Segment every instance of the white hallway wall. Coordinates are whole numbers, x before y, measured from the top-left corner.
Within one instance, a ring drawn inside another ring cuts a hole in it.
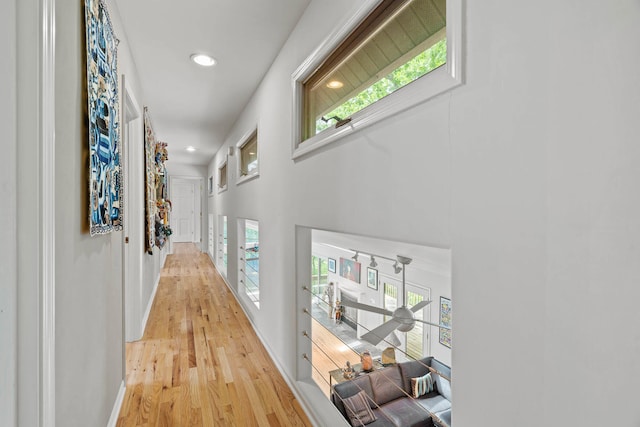
[[[87,183],[86,130],[83,117],[85,107],[83,57],[85,53],[83,26],[83,3],[70,0],[56,0],[56,200],[56,326],[56,424],[68,426],[106,425],[124,375],[122,309],[122,232],[115,232],[105,236],[90,237],[86,231]],[[113,2],[107,2],[116,35],[120,40],[118,51],[119,74],[124,74],[138,102],[144,102],[133,60]],[[136,262],[142,262],[140,310],[144,313],[151,290],[159,272],[162,255],[156,248],[153,256],[135,257]],[[142,239],[144,234],[144,218],[131,221],[131,239]],[[143,185],[140,181],[132,185]]]
[[[0,370],[3,374],[0,378],[0,426],[14,426],[17,419],[17,236],[16,179],[17,143],[16,88],[17,84],[16,67],[16,2],[13,0],[0,3],[0,26],[2,33],[0,40],[0,56],[5,59],[0,62],[0,91],[3,95],[0,99],[0,127],[5,135],[3,147],[5,161],[0,171],[0,198],[3,207],[0,211],[0,221],[3,225],[0,229],[0,271],[2,273],[2,284],[0,288],[0,340],[3,344],[3,349],[0,353]]]
[[[458,427],[477,425],[479,415],[499,402],[500,415],[491,418],[495,426],[535,426],[541,416],[556,425],[596,425],[637,426],[640,421],[635,381],[640,375],[640,330],[635,302],[640,298],[640,222],[640,195],[636,188],[640,178],[639,120],[640,83],[636,75],[640,45],[640,8],[635,0],[623,0],[604,9],[596,0],[574,3],[506,1],[465,2],[465,86],[359,132],[299,162],[291,161],[291,74],[358,1],[313,1],[209,168],[212,174],[230,146],[255,124],[259,125],[261,177],[237,187],[235,167],[230,169],[229,190],[209,200],[212,213],[229,215],[231,231],[238,216],[260,220],[262,308],[245,307],[286,374],[294,379],[300,355],[296,353],[295,229],[302,226],[450,248],[453,256],[453,297],[455,312],[453,397],[455,422]],[[329,403],[318,398],[313,404],[323,426],[332,420]],[[229,257],[229,283],[237,284],[236,259]],[[236,236],[229,233],[229,254],[235,254]],[[310,396],[310,388],[300,382],[295,386]],[[592,408],[616,408],[599,412]]]

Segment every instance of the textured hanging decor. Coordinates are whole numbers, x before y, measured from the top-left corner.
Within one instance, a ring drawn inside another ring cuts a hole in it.
[[[163,142],[157,141],[155,151],[155,181],[156,203],[156,214],[155,219],[156,223],[155,228],[155,245],[160,248],[163,248],[172,232],[169,223],[169,215],[172,206],[167,194],[167,181],[168,177],[165,164],[168,159],[167,144]]]
[[[103,2],[99,0],[85,0],[85,12],[87,67],[87,79],[90,171],[89,180],[89,222],[91,235],[103,234],[122,229],[123,216],[122,193],[122,180],[120,163],[119,112],[117,62],[117,40],[114,35],[108,13]]]
[[[168,159],[167,144],[156,139],[147,107],[144,107],[144,114],[145,171],[145,220],[146,226],[145,251],[152,255],[154,247],[163,248],[172,232],[169,223],[169,214],[171,210],[171,202],[167,196],[167,181],[168,177],[165,164]]]
[[[144,107],[144,132],[145,154],[145,222],[146,226],[145,241],[145,249],[147,253],[152,254],[156,238],[156,222],[155,220],[157,207],[156,198],[156,164],[155,160],[156,150],[156,142],[155,137],[147,107]]]

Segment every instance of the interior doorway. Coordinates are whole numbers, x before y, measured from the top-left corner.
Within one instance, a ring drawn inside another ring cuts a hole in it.
[[[201,243],[201,219],[202,221],[201,203],[203,180],[198,177],[175,177],[171,176],[170,181],[169,190],[171,195],[172,209],[170,219],[173,232],[171,239],[172,243],[195,243],[199,250],[202,250]]]

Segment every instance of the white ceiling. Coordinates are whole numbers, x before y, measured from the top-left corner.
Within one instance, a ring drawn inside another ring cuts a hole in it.
[[[141,81],[145,104],[149,109],[157,139],[168,143],[170,162],[206,165],[221,145],[235,121],[253,93],[310,1],[304,0],[115,0],[119,11]],[[192,53],[207,53],[219,61],[216,66],[208,68],[198,66],[189,60]],[[184,149],[191,145],[198,150],[191,154]]]

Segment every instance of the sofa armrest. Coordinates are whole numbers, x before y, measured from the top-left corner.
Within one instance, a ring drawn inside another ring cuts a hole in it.
[[[451,411],[450,409],[439,413],[433,414],[431,416],[434,426],[439,427],[451,427]]]

